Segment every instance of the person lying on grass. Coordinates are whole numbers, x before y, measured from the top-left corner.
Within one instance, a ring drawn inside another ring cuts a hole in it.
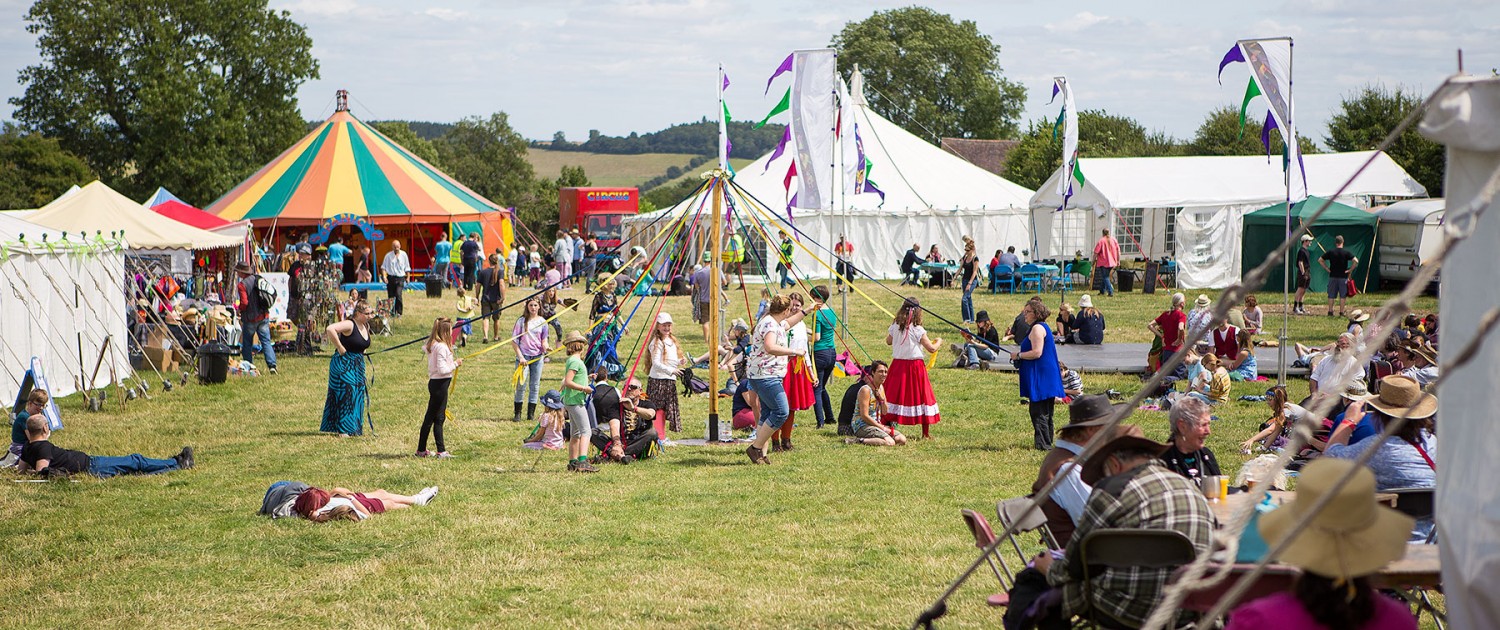
[[[423,489],[414,495],[397,495],[382,489],[361,493],[338,487],[330,491],[315,487],[310,487],[299,494],[293,504],[292,512],[311,521],[319,523],[337,520],[362,521],[372,515],[395,509],[403,509],[416,505],[425,506],[438,495],[438,487],[432,486]]]
[[[49,441],[51,432],[45,415],[37,414],[27,418],[26,433],[29,441],[22,451],[18,468],[23,472],[33,472],[45,476],[65,476],[85,472],[101,478],[107,478],[122,474],[155,474],[194,468],[193,448],[187,445],[177,454],[168,459],[151,459],[138,454],[112,457],[106,456],[90,456],[83,452],[59,448]]]

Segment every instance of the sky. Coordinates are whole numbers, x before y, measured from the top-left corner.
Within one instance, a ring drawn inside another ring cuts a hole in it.
[[[769,97],[762,94],[772,70],[792,50],[826,47],[844,24],[905,4],[879,1],[579,0],[520,1],[270,0],[308,28],[321,76],[302,85],[297,95],[305,118],[320,121],[332,112],[335,89],[350,90],[354,115],[367,120],[401,119],[446,122],[503,111],[524,137],[549,140],[559,129],[572,139],[584,139],[592,128],[611,135],[650,131],[716,114],[716,69],[721,63],[733,82],[726,96],[735,118],[760,120],[784,90],[785,77]],[[1247,76],[1244,64],[1230,66],[1221,86],[1215,77],[1218,61],[1238,38],[1292,36],[1298,129],[1320,143],[1342,97],[1369,83],[1428,92],[1457,69],[1456,50],[1463,48],[1465,71],[1485,74],[1500,66],[1500,2],[1489,0],[1271,0],[1249,4],[1196,0],[1085,2],[1006,0],[955,0],[925,4],[958,20],[971,20],[999,45],[1003,74],[1029,89],[1024,120],[1056,117],[1059,104],[1047,104],[1053,76],[1068,75],[1079,107],[1133,117],[1147,127],[1186,140],[1214,107],[1239,103]],[[9,98],[20,95],[19,69],[39,62],[34,37],[25,31],[26,0],[0,0],[0,117],[13,118]]]

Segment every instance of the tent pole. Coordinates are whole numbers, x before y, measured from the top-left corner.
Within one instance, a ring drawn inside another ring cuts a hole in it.
[[[1287,359],[1288,326],[1290,310],[1291,255],[1283,259],[1283,302],[1282,325],[1278,341],[1278,386],[1286,387]],[[1293,50],[1292,41],[1288,38],[1288,93],[1287,104],[1288,128],[1294,131],[1284,138],[1284,144],[1298,142],[1294,132],[1295,127],[1292,121],[1292,64]],[[1286,195],[1284,237],[1289,238],[1291,234],[1291,214],[1292,210],[1291,193],[1291,176],[1290,163],[1284,166],[1284,179]],[[1291,144],[1283,147],[1289,157]]]

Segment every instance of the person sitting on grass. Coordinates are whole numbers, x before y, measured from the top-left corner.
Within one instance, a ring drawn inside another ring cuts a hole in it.
[[[597,423],[590,441],[601,452],[595,463],[610,462],[628,464],[636,460],[652,457],[658,452],[657,435],[654,424],[658,412],[641,403],[645,393],[636,379],[630,379],[622,391],[607,383],[608,370],[600,367],[593,375],[595,380],[592,403]]]
[[[1078,372],[1070,369],[1063,363],[1059,361],[1059,370],[1063,385],[1065,396],[1057,400],[1068,405],[1083,395],[1083,382]]]
[[[50,401],[50,396],[47,391],[40,389],[33,389],[27,396],[23,410],[15,413],[12,426],[11,442],[6,459],[14,458],[14,462],[8,462],[4,465],[8,467],[16,465],[25,446],[28,442],[27,431],[27,420],[33,416],[42,417],[45,409]]]
[[[882,388],[889,373],[889,368],[885,362],[877,360],[866,368],[857,389],[851,387],[849,391],[855,392],[855,399],[850,422],[854,435],[845,439],[846,444],[862,444],[872,446],[892,446],[905,445],[908,438],[891,426],[883,423],[882,419],[886,412],[886,402]],[[849,399],[847,392],[845,399],[846,406]]]
[[[335,520],[363,521],[373,515],[396,509],[427,505],[438,493],[438,486],[432,486],[423,489],[414,495],[397,495],[382,489],[361,493],[337,487],[330,491],[315,487],[310,487],[299,494],[293,504],[292,512],[317,524]]]
[[[995,328],[987,311],[982,310],[977,313],[975,318],[976,332],[971,334],[968,330],[961,331],[965,344],[951,344],[950,348],[957,357],[954,368],[980,369],[982,362],[994,361],[999,350],[999,331]]]
[[[1206,389],[1192,392],[1191,396],[1197,397],[1201,396],[1204,401],[1214,405],[1226,403],[1230,400],[1231,380],[1228,371],[1219,357],[1213,354],[1203,356],[1202,365],[1207,384]]]
[[[151,459],[138,454],[126,456],[91,456],[83,452],[59,448],[49,441],[51,432],[47,418],[39,413],[27,418],[26,433],[29,442],[23,447],[18,468],[23,472],[34,472],[43,476],[64,476],[86,472],[96,477],[107,478],[123,474],[156,474],[193,468],[195,463],[192,446],[186,446],[177,454],[168,459]]]
[[[1069,342],[1086,345],[1099,345],[1103,343],[1106,324],[1103,314],[1094,305],[1091,295],[1085,294],[1079,298],[1078,304],[1079,309],[1069,325],[1076,334],[1076,339]]]
[[[1288,402],[1285,386],[1276,386],[1270,390],[1270,394],[1265,401],[1272,410],[1272,416],[1261,425],[1261,431],[1241,444],[1241,453],[1250,454],[1253,447],[1258,446],[1267,451],[1279,451],[1289,440],[1289,427],[1284,407]]]
[[[529,436],[523,440],[523,447],[538,450],[560,450],[564,442],[563,435],[563,427],[567,420],[561,395],[557,390],[549,390],[541,396],[540,401],[544,408],[537,425]]]
[[[1263,310],[1258,305],[1257,297],[1253,295],[1247,295],[1244,301],[1243,315],[1244,327],[1240,330],[1247,331],[1253,335],[1259,333],[1263,326],[1264,316]]]
[[[1228,367],[1230,371],[1229,376],[1232,381],[1255,381],[1258,377],[1258,364],[1254,353],[1253,334],[1248,329],[1242,329],[1237,334],[1238,351]]]

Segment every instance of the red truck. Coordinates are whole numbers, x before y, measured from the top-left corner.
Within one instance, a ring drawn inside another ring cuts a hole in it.
[[[559,190],[559,225],[565,229],[576,227],[582,232],[591,233],[596,237],[601,248],[618,247],[622,238],[622,221],[624,217],[637,214],[639,210],[639,192],[637,188],[595,187],[564,187]]]

